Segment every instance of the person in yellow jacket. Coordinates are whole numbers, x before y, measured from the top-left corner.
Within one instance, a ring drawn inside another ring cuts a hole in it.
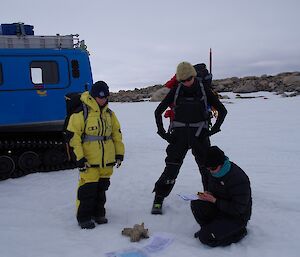
[[[104,206],[106,202],[106,192],[110,185],[110,176],[112,175],[114,166],[119,167],[124,157],[124,145],[122,141],[122,136],[119,122],[114,112],[108,108],[108,104],[109,88],[104,81],[98,81],[93,85],[90,93],[86,92],[82,93],[80,100],[82,101],[84,108],[87,108],[87,116],[86,118],[84,110],[72,114],[68,123],[67,132],[70,136],[70,144],[75,154],[80,173],[77,195],[77,220],[80,227],[84,229],[91,229],[95,227],[95,223],[102,224],[109,222],[105,216],[106,212]]]

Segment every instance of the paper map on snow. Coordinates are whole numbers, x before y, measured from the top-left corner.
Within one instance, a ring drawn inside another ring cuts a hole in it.
[[[174,237],[165,233],[157,233],[149,238],[151,240],[148,244],[141,248],[136,248],[134,247],[123,250],[106,253],[106,257],[149,257],[149,254],[151,254],[159,252],[163,250],[169,246],[174,240]]]
[[[155,253],[163,250],[169,246],[174,240],[175,239],[171,236],[166,234],[156,234],[151,238],[151,242],[147,245],[142,248],[145,252],[150,253]]]
[[[195,200],[198,200],[199,198],[197,194],[186,194],[182,193],[180,194],[176,194],[184,200],[187,201]]]
[[[121,250],[119,251],[107,253],[106,254],[107,257],[148,257],[148,255],[141,250],[137,248],[133,248],[131,249]]]

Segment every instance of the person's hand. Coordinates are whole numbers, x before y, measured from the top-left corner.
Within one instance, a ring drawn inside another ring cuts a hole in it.
[[[116,159],[116,168],[119,168],[121,166],[122,162],[122,161],[118,159],[117,161]]]
[[[169,143],[173,143],[174,141],[174,139],[170,133],[168,133],[163,129],[159,129],[157,132],[158,135]]]
[[[119,168],[121,165],[123,160],[123,156],[121,155],[117,155],[116,158],[116,168]]]
[[[209,202],[214,203],[216,202],[216,198],[209,192],[205,191],[204,193],[200,194],[198,194],[199,199],[204,201],[208,201]]]
[[[221,131],[221,130],[219,126],[214,126],[209,130],[208,135],[209,136],[211,136]]]
[[[85,172],[88,167],[90,167],[90,165],[88,163],[87,159],[84,157],[82,158],[78,161],[77,162],[77,166],[80,172]]]

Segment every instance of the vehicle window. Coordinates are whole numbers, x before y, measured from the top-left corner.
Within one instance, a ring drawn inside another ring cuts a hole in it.
[[[80,76],[79,64],[78,60],[73,60],[71,61],[72,69],[72,76],[75,78],[79,78]]]
[[[0,62],[0,86],[3,82],[3,78],[2,71],[2,65]]]
[[[31,68],[31,74],[32,82],[35,84],[43,84],[42,69],[40,68]]]
[[[33,84],[57,84],[59,81],[58,70],[58,66],[56,62],[52,61],[33,61],[30,66],[31,78]]]

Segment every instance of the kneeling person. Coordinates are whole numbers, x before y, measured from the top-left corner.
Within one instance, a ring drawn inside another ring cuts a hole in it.
[[[195,235],[202,243],[213,247],[218,246],[223,246],[237,242],[243,238],[247,233],[246,227],[251,215],[252,206],[252,202],[250,182],[248,177],[243,170],[225,156],[223,151],[216,146],[213,146],[208,149],[205,165],[210,172],[208,183],[208,190],[199,195],[199,200],[195,200],[191,202],[191,206],[192,212],[197,222],[201,228]]]

